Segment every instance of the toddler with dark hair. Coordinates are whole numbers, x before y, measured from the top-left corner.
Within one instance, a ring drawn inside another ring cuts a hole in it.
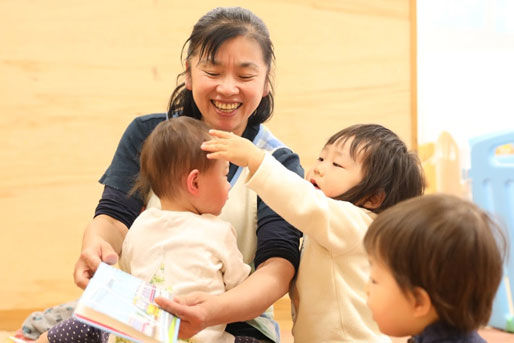
[[[203,143],[202,148],[210,153],[207,158],[227,160],[238,165],[248,167],[246,185],[277,213],[305,234],[299,269],[290,291],[293,313],[293,334],[295,343],[332,342],[381,343],[390,342],[390,338],[380,332],[366,305],[366,284],[369,277],[367,256],[362,245],[362,239],[369,225],[380,212],[400,201],[422,194],[424,187],[424,178],[417,154],[409,151],[404,143],[394,132],[378,124],[358,124],[342,129],[331,136],[322,148],[314,165],[307,173],[304,179],[282,167],[270,154],[232,133],[215,130],[209,132],[216,138]]]
[[[370,226],[364,238],[364,245],[369,257],[371,268],[368,289],[368,305],[381,331],[389,336],[412,336],[409,342],[415,343],[428,342],[439,342],[478,343],[485,342],[476,331],[481,325],[486,325],[491,313],[493,300],[501,280],[506,240],[501,230],[486,213],[470,202],[453,196],[440,194],[423,196],[404,201],[382,212]]]

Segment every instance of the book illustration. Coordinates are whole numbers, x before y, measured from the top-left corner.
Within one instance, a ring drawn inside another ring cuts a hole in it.
[[[74,315],[77,319],[127,339],[137,342],[141,341],[135,337],[148,337],[150,341],[161,342],[176,342],[180,320],[157,306],[154,302],[155,297],[165,297],[170,298],[170,293],[154,285],[148,283],[120,270],[106,264],[102,263],[89,283],[80,300]]]

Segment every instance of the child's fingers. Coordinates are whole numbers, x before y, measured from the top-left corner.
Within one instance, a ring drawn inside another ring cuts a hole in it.
[[[205,151],[212,151],[213,149],[213,144],[208,141],[206,141],[201,144],[200,148]]]
[[[215,151],[217,152],[212,152],[207,154],[206,157],[209,159],[226,159],[225,155],[221,152],[219,152]]]
[[[218,130],[214,129],[210,129],[209,132],[210,135],[220,138],[229,138],[233,133],[226,131]]]
[[[221,150],[225,150],[225,147],[223,143],[222,145],[222,142],[216,139],[214,139],[212,140],[201,143],[203,144],[199,147],[203,150],[213,152]]]

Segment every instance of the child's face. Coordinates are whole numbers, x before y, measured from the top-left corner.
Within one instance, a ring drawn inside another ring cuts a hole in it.
[[[227,179],[227,175],[229,170],[229,163],[224,160],[217,160],[213,166],[207,170],[201,173],[201,176],[199,180],[202,184],[200,188],[201,192],[200,199],[200,213],[209,213],[215,215],[219,215],[228,197],[228,193],[230,188],[230,184]]]
[[[321,190],[327,197],[334,198],[342,194],[358,184],[363,179],[362,166],[362,162],[359,154],[357,154],[357,160],[353,159],[350,154],[350,148],[353,138],[349,138],[343,145],[337,143],[325,146],[319,156],[313,167],[307,172],[306,179],[312,183],[317,188]]]
[[[414,322],[415,319],[413,314],[415,301],[413,297],[403,293],[391,272],[389,268],[379,260],[370,257],[370,278],[368,283],[367,292],[368,297],[367,304],[373,313],[373,318],[377,323],[381,332],[390,336],[401,337],[415,334],[418,332],[413,332]]]

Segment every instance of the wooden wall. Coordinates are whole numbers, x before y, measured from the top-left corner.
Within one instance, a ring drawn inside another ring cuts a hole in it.
[[[327,137],[347,125],[360,122],[377,122],[392,128],[412,147],[416,145],[414,35],[414,0],[321,0],[181,1],[167,0],[104,1],[52,0],[47,1],[5,0],[0,3],[0,188],[0,207],[2,222],[0,233],[0,330],[16,326],[28,312],[77,298],[81,292],[73,283],[72,270],[80,248],[82,231],[91,218],[102,188],[97,181],[109,163],[124,127],[138,114],[164,111],[177,74],[182,70],[179,58],[180,49],[197,19],[211,8],[221,5],[242,5],[252,10],[268,24],[276,50],[276,112],[269,124],[276,135],[298,152],[305,167],[309,167]]]

